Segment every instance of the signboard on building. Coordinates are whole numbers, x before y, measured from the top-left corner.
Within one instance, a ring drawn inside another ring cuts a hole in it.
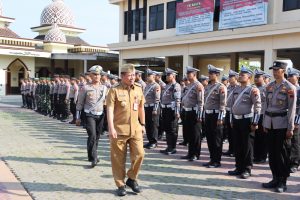
[[[220,0],[220,12],[219,29],[228,29],[244,27],[259,25],[267,24],[268,9],[268,0]]]
[[[204,32],[213,31],[213,27],[214,7],[214,0],[193,0],[181,3],[177,3],[176,14],[176,35],[180,35],[197,33]]]

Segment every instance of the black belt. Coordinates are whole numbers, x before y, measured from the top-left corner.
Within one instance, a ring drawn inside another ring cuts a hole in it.
[[[266,111],[265,110],[265,114],[270,117],[283,117],[287,116],[287,112],[278,113],[274,113]]]

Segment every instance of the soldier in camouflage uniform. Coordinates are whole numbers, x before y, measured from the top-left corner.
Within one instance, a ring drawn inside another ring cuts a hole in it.
[[[293,136],[291,139],[291,153],[290,160],[291,158],[290,172],[293,173],[297,172],[300,162],[300,139],[299,134],[300,114],[300,87],[298,81],[299,81],[300,71],[296,69],[292,68],[289,68],[288,71],[288,78],[289,82],[293,84],[296,87],[297,91],[297,104],[296,108],[295,127]]]

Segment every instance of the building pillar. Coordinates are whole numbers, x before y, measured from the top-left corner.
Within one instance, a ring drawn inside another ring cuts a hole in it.
[[[186,74],[186,67],[189,66],[193,67],[193,63],[194,65],[193,60],[193,56],[191,56],[187,54],[186,54],[184,55],[183,56],[183,67],[182,65],[183,69],[182,67],[183,74]]]
[[[231,58],[230,63],[230,69],[236,71],[240,70],[239,69],[239,53],[231,53],[230,56],[230,60]]]
[[[68,60],[64,60],[64,68],[65,74],[68,74],[69,70],[68,67],[69,61]]]
[[[55,61],[56,60],[52,59],[51,59],[50,63],[51,61],[50,67],[50,71],[52,75],[52,78],[55,72]]]
[[[120,77],[120,70],[121,72],[120,68],[123,67],[121,66],[127,63],[125,59],[123,59],[123,53],[121,50],[119,53],[119,62],[118,73]]]
[[[87,71],[87,60],[84,60],[84,66],[83,73],[86,73]]]
[[[271,49],[272,48],[268,49],[270,48],[266,49],[265,48],[264,63],[264,68],[263,70],[268,73],[271,74],[271,70],[269,70],[269,66],[270,68],[273,64],[273,63],[277,58],[277,50]]]

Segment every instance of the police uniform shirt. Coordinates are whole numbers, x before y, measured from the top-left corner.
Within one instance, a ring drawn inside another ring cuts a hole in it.
[[[227,88],[227,94],[226,109],[228,111],[230,111],[232,105],[231,104],[232,100],[231,100],[233,96],[233,93],[234,89],[239,85],[237,84],[234,85],[230,84]]]
[[[205,104],[204,106],[205,110],[214,110],[225,111],[226,102],[227,96],[227,91],[225,85],[219,82],[217,82],[213,84],[208,84],[205,89]],[[213,90],[213,91],[210,90],[214,89]]]
[[[120,82],[117,86],[110,89],[107,98],[107,108],[112,108],[114,115],[113,120],[116,131],[118,135],[131,136],[135,136],[142,133],[142,127],[138,120],[138,107],[144,107],[145,99],[143,94],[142,87],[137,83],[131,86],[128,86]]]
[[[204,88],[202,84],[198,81],[196,81],[196,82],[188,84],[185,89],[185,91],[182,96],[182,100],[181,104],[183,108],[195,108],[196,106],[196,111],[200,113],[199,117],[200,116],[202,116],[204,101]]]
[[[21,89],[21,94],[25,94],[26,88],[26,84],[23,82],[21,85],[20,91]]]
[[[285,79],[284,79],[281,84],[276,84],[276,80],[270,83],[266,86],[266,94],[265,113],[263,122],[263,126],[268,129],[287,129],[293,132],[294,128],[294,122],[296,110],[296,102],[297,98],[296,87],[294,86]],[[283,117],[279,116],[273,117],[268,116],[267,112],[274,113],[287,113],[287,115]]]
[[[141,85],[143,92],[145,90],[146,84],[143,80],[140,80],[136,82],[139,83]]]
[[[59,82],[55,82],[54,85],[53,94],[58,94],[59,84]]]
[[[261,85],[263,86],[259,86],[257,87],[259,90],[261,98],[261,104],[262,104],[261,108],[262,106],[261,110],[261,114],[263,115],[265,111],[264,109],[265,109],[266,98],[265,94],[266,95],[265,91],[266,89],[266,85]]]
[[[103,113],[103,107],[105,99],[107,92],[107,87],[101,84],[100,85],[99,87],[96,87],[91,84],[88,84],[84,86],[82,90],[78,96],[78,100],[76,105],[76,109],[77,111],[81,111],[83,108],[85,113],[90,113],[94,115],[102,115]]]
[[[111,87],[111,83],[108,81],[105,82],[101,84],[105,85],[109,90]]]
[[[153,110],[155,111],[157,110],[159,102],[160,102],[161,91],[160,86],[158,83],[154,82],[152,83],[148,83],[145,88],[144,92],[145,100],[145,104],[147,105],[154,104],[155,109]]]
[[[74,99],[74,103],[75,102],[77,101],[78,93],[78,85],[76,84],[74,84],[70,86],[70,96],[69,97]]]
[[[249,85],[245,87],[239,86],[236,87],[233,92],[231,113],[234,115],[246,115],[252,113],[254,113],[255,117],[252,117],[258,119],[257,117],[260,115],[261,109],[261,99],[259,90],[254,86]],[[259,121],[255,121],[256,124]]]
[[[179,83],[175,82],[176,83],[169,83],[167,84],[162,92],[161,100],[161,104],[164,105],[172,105],[173,107],[172,106],[173,110],[175,108],[179,109],[180,108],[181,96],[181,87]],[[180,110],[177,110],[177,114],[179,111]]]

